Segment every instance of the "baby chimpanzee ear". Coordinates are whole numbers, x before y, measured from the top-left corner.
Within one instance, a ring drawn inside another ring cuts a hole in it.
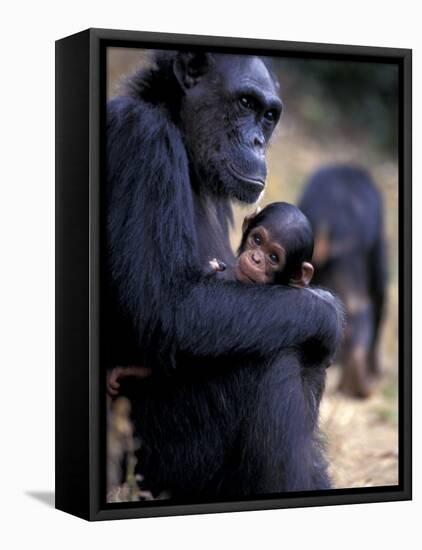
[[[305,287],[309,286],[314,274],[314,269],[311,263],[307,262],[302,262],[301,270],[297,277],[290,280],[290,284],[300,287]]]
[[[246,216],[245,217],[242,224],[242,233],[244,234],[247,230],[249,226],[250,223],[261,210],[260,206],[259,208],[258,206],[255,211],[252,213]]]

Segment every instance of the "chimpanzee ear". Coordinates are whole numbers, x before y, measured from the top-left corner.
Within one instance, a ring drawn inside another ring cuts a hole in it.
[[[245,217],[242,224],[242,233],[245,233],[248,228],[250,223],[261,210],[260,206],[259,208],[258,206],[255,211],[252,213],[246,216]]]
[[[195,86],[207,71],[209,67],[209,54],[202,52],[178,52],[174,61],[173,67],[174,73],[181,87],[185,91]]]
[[[314,274],[314,269],[311,263],[307,262],[302,262],[301,270],[299,276],[291,279],[290,283],[296,286],[301,287],[305,287],[309,286]]]

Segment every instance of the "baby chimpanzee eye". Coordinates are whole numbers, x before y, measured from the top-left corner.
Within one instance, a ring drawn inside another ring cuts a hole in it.
[[[254,234],[253,237],[253,239],[256,245],[260,246],[262,242],[262,241],[261,237],[257,234]]]
[[[271,253],[269,256],[270,259],[272,263],[277,264],[279,261],[278,255],[274,253]]]

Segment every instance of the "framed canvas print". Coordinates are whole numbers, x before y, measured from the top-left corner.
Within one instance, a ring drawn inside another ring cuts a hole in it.
[[[411,50],[91,29],[56,42],[56,508],[92,520],[401,500],[411,499]]]

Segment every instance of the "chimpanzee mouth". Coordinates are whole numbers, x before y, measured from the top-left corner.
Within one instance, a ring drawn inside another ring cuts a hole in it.
[[[233,165],[228,165],[228,169],[231,174],[237,179],[245,183],[251,184],[261,187],[259,188],[264,188],[265,186],[265,179],[257,177],[252,177],[244,175],[234,168]]]
[[[237,279],[239,280],[239,279],[243,282],[247,282],[249,283],[256,284],[260,282],[260,278],[261,273],[257,272],[257,277],[255,278],[250,276],[250,274],[249,269],[247,273],[243,270],[241,265],[240,262],[236,265],[235,270],[235,274]]]

